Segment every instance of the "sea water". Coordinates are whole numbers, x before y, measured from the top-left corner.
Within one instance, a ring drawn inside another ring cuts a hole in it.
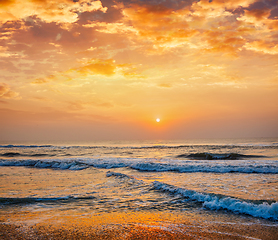
[[[2,224],[17,224],[21,226],[31,226],[47,221],[53,223],[60,223],[69,219],[96,219],[101,216],[102,220],[94,224],[106,227],[113,224],[114,228],[128,224],[136,224],[142,226],[157,227],[188,234],[199,239],[197,232],[206,232],[208,238],[213,235],[209,226],[222,225],[221,231],[217,229],[220,238],[228,235],[233,239],[237,237],[259,239],[261,235],[242,232],[242,226],[271,227],[272,231],[271,237],[265,235],[265,239],[275,239],[278,235],[277,229],[278,222],[278,139],[210,139],[208,140],[149,141],[112,142],[62,143],[1,143],[0,148],[0,211]],[[122,221],[119,214],[127,214]],[[146,222],[146,215],[153,220]],[[233,225],[238,225],[237,230],[233,230]]]

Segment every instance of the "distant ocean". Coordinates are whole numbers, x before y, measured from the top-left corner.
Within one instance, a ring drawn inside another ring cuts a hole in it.
[[[92,237],[103,239],[111,234],[113,239],[153,239],[145,237],[152,232],[154,239],[176,239],[176,235],[183,239],[278,239],[278,139],[260,138],[262,139],[216,139],[202,140],[109,142],[67,143],[0,143],[0,233],[0,238],[9,236],[36,239],[40,237],[52,239],[56,236],[58,229],[68,229],[60,239],[69,238],[69,231],[75,232],[71,239],[84,238],[80,234],[81,229]],[[136,234],[142,234],[140,238],[135,238]],[[161,238],[157,238],[159,230]],[[75,226],[74,230],[68,226]]]

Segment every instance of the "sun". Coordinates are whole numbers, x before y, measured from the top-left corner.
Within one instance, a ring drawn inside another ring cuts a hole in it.
[[[160,118],[157,118],[156,121],[157,122],[159,123],[160,122]]]

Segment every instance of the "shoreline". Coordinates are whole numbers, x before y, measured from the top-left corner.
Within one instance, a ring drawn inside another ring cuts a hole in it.
[[[32,222],[33,218],[29,216],[29,218],[23,219],[16,223],[11,221],[7,222],[8,216],[1,216],[0,227],[0,239],[56,239],[60,240],[67,239],[128,239],[132,240],[147,239],[255,239],[274,240],[278,239],[277,223],[263,224],[259,222],[253,221],[248,224],[217,222],[218,218],[213,221],[200,218],[200,216],[187,216],[180,213],[158,212],[126,212],[119,212],[96,214],[88,216],[69,214],[57,216],[38,222]],[[18,212],[14,212],[12,218],[17,216]]]

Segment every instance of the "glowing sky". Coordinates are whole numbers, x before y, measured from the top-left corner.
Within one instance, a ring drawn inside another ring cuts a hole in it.
[[[126,139],[164,139],[231,137],[278,137],[278,0],[187,0],[182,1],[168,0],[104,0],[98,1],[84,0],[0,0],[0,140],[93,140]],[[156,122],[157,117],[162,121]]]

